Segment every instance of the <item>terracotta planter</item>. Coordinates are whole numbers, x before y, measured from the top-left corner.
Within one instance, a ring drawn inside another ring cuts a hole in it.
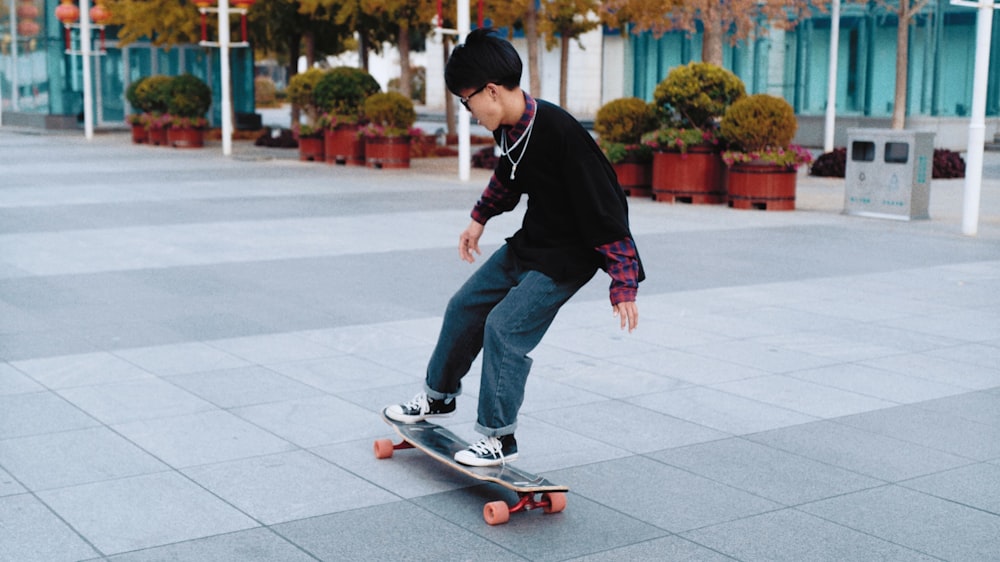
[[[673,152],[656,152],[653,156],[652,187],[654,200],[672,203],[676,202],[695,204],[721,204],[726,201],[723,174],[724,165],[719,154],[714,147],[704,146],[688,147],[687,153]]]
[[[148,132],[144,125],[138,124],[131,124],[132,142],[136,144],[144,144],[149,142],[149,137]]]
[[[628,162],[625,161],[613,164],[620,185],[627,195],[634,197],[643,197],[648,198],[652,196],[652,162]]]
[[[167,141],[170,146],[177,148],[200,148],[204,146],[204,130],[200,128],[190,127],[171,127],[167,129]]]
[[[168,144],[167,135],[167,128],[162,128],[152,127],[148,129],[148,143],[157,146],[165,146]]]
[[[783,210],[795,210],[795,204],[797,169],[768,164],[748,163],[737,163],[729,168],[727,176],[727,188],[730,207],[738,209]]]
[[[365,160],[368,167],[384,169],[393,168],[410,168],[410,136],[404,136],[400,137],[369,137],[365,139]]]
[[[333,130],[324,130],[325,159],[328,164],[353,165],[365,165],[365,144],[358,135],[359,128],[355,126],[343,126]]]
[[[322,136],[318,137],[301,137],[298,139],[299,149],[299,161],[307,161],[324,162],[324,140]]]

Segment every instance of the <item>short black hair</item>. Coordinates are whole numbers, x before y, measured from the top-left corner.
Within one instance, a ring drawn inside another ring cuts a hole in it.
[[[520,56],[510,43],[495,34],[495,30],[491,28],[480,28],[469,33],[466,37],[465,43],[456,46],[450,56],[445,69],[445,79],[447,87],[456,96],[464,89],[479,88],[489,83],[493,83],[509,88],[514,88],[520,85],[522,73],[522,62]]]

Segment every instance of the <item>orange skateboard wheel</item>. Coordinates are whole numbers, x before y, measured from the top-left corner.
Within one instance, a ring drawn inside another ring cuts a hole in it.
[[[554,513],[558,513],[564,510],[566,506],[566,497],[565,493],[559,492],[543,493],[543,500],[547,500],[548,504],[542,511],[547,514]]]
[[[484,520],[490,525],[500,525],[508,522],[510,514],[508,505],[503,501],[493,501],[495,502],[490,502],[485,505],[483,511]]]
[[[377,459],[385,459],[393,457],[394,447],[393,442],[389,439],[379,439],[374,442],[374,454]]]

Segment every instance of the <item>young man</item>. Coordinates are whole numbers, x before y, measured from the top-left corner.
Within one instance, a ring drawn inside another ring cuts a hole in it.
[[[428,365],[424,391],[405,404],[389,406],[385,414],[394,420],[411,423],[454,413],[462,381],[481,349],[483,358],[476,430],[486,437],[454,456],[459,463],[476,466],[492,466],[515,460],[518,454],[514,433],[531,362],[528,355],[537,345],[560,309],[601,268],[611,276],[610,299],[622,329],[634,330],[638,321],[636,293],[644,274],[629,228],[626,198],[608,161],[587,131],[571,115],[555,105],[531,97],[519,87],[523,66],[515,48],[488,29],[475,30],[452,53],[444,71],[447,87],[484,127],[492,131],[502,154],[489,184],[472,210],[470,224],[459,237],[459,257],[472,264],[480,251],[478,242],[489,218],[513,209],[524,195],[529,196],[522,227],[470,277],[448,303],[439,339]]]

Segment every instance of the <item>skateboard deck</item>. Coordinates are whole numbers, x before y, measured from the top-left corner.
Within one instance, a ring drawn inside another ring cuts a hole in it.
[[[491,525],[506,523],[511,513],[540,508],[546,513],[557,513],[565,508],[565,493],[568,487],[552,483],[547,479],[522,470],[510,464],[490,467],[478,467],[463,465],[454,460],[455,453],[469,447],[469,443],[463,440],[447,429],[429,422],[403,423],[388,418],[383,410],[382,419],[393,428],[403,441],[397,444],[388,439],[377,440],[374,445],[375,456],[380,459],[391,457],[396,450],[415,448],[468,477],[502,486],[517,493],[521,500],[512,506],[503,501],[491,502],[484,506],[484,519]]]

